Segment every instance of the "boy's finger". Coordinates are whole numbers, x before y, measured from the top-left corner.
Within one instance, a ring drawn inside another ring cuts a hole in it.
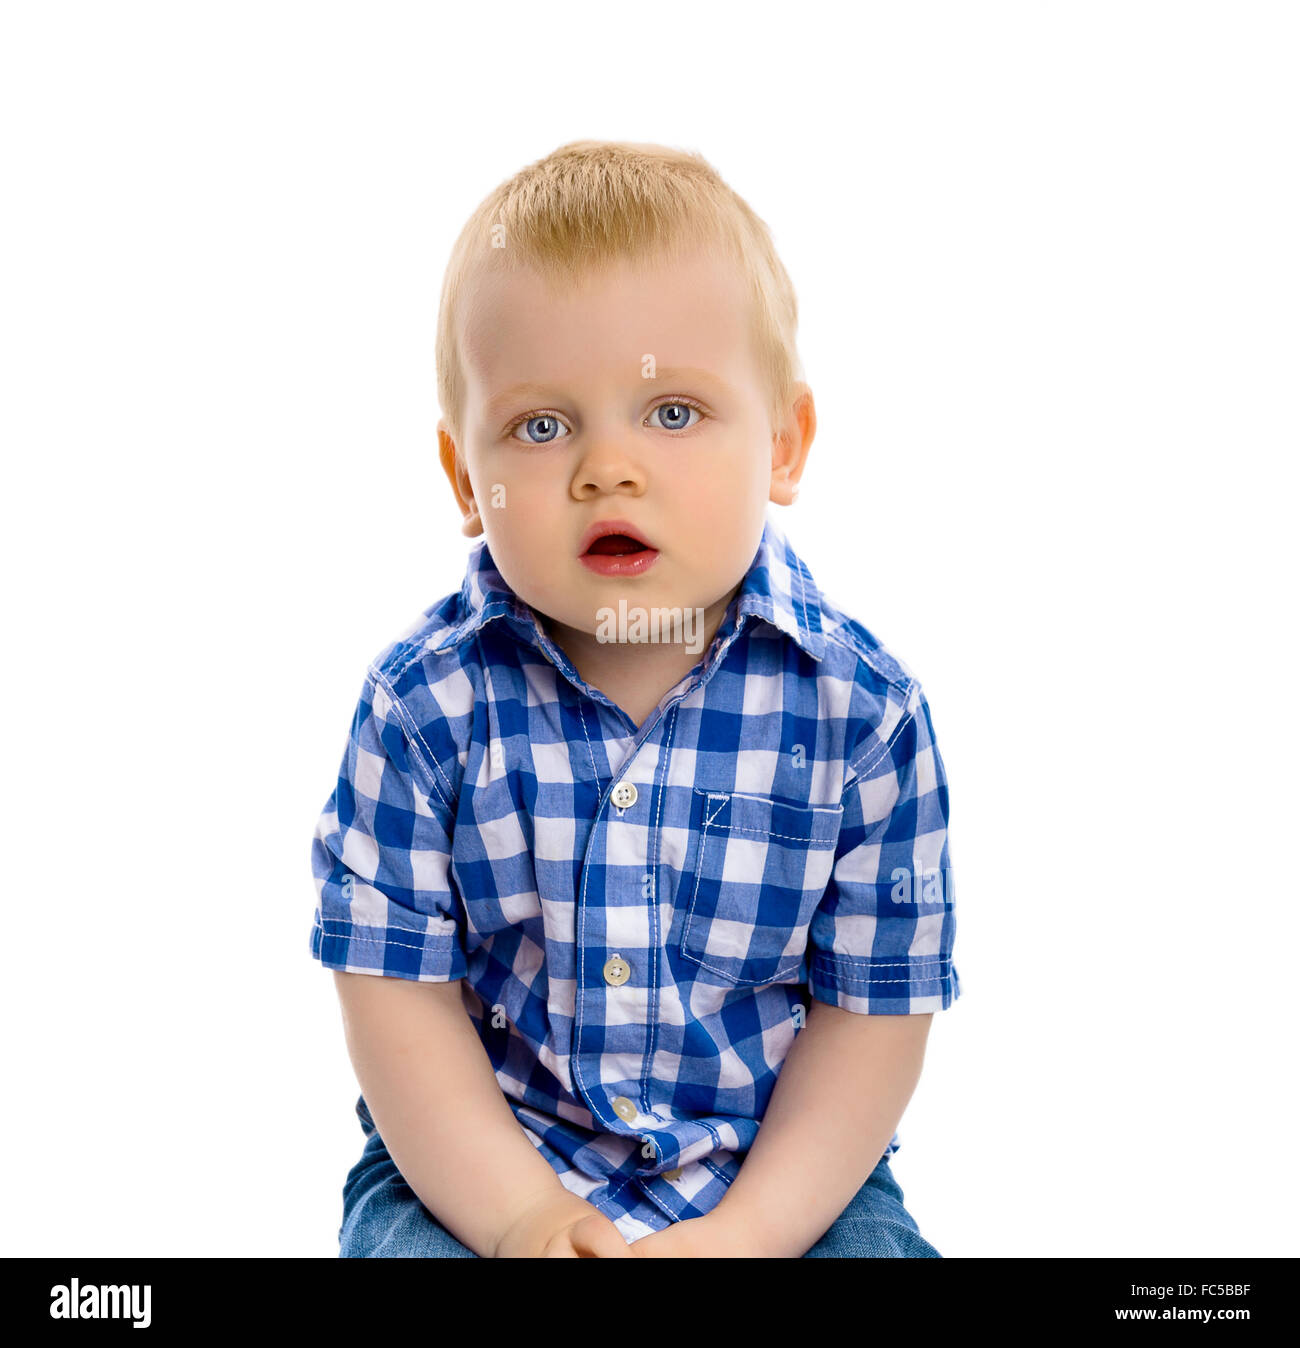
[[[581,1255],[592,1257],[630,1257],[630,1251],[625,1241],[613,1223],[599,1214],[594,1214],[577,1223],[570,1231],[571,1240]]]

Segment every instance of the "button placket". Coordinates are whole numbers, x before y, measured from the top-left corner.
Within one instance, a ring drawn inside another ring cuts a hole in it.
[[[604,800],[611,808],[595,821],[596,830],[612,830],[606,846],[606,859],[611,868],[607,884],[624,872],[635,872],[638,879],[648,865],[641,826],[629,834],[617,828],[629,809],[637,805],[641,792],[633,781],[617,777]],[[631,964],[618,947],[642,950],[648,935],[647,919],[643,906],[609,903],[604,931],[607,957],[600,967],[606,996],[612,997],[612,991],[629,983],[632,971]],[[634,1130],[638,1120],[659,1119],[656,1114],[644,1115],[636,1101],[626,1095],[604,1096],[604,1105],[596,1104],[597,1115],[610,1108],[624,1125]],[[645,746],[643,741],[621,764],[618,773],[634,772]],[[582,1061],[593,1055],[580,1051],[575,1066],[575,1081],[587,1081],[592,1075],[581,1068]],[[593,849],[599,839],[595,832],[588,848]],[[634,986],[628,989],[639,997],[642,990]],[[644,1025],[645,1034],[653,1034],[653,1026]],[[610,1088],[604,1083],[600,1083],[599,1094]],[[657,1158],[658,1144],[650,1141]],[[595,1058],[598,1079],[599,1058]],[[634,996],[633,1006],[641,1005]]]

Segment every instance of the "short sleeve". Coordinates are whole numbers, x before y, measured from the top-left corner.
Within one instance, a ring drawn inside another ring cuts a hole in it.
[[[398,977],[418,981],[446,981],[466,975],[463,908],[451,877],[452,808],[402,726],[401,705],[376,681],[372,670],[359,699],[336,784],[319,819],[312,845],[312,865],[318,900],[311,936],[311,955],[328,968]]]
[[[948,838],[948,786],[944,766],[935,742],[929,706],[918,682],[912,682],[892,734],[882,746],[879,741],[854,765],[843,795],[843,813],[831,879],[810,924],[809,991],[814,998],[857,1013],[918,1014],[945,1009],[961,994],[960,981],[951,957],[956,927]]]

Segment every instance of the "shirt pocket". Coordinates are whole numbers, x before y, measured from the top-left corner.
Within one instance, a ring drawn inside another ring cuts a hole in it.
[[[789,979],[799,971],[806,953],[809,924],[831,877],[843,806],[798,806],[762,796],[707,791],[694,787],[692,830],[694,854],[679,890],[685,913],[678,949],[684,961],[713,975],[711,981],[740,986],[755,986]]]

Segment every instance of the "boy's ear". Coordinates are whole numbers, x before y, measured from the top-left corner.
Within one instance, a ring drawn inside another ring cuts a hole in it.
[[[450,483],[458,505],[462,512],[462,533],[471,538],[483,534],[483,527],[468,474],[458,454],[456,445],[449,432],[444,418],[439,420],[437,427],[440,461]]]
[[[794,396],[783,422],[773,431],[771,489],[769,498],[772,502],[784,505],[791,505],[798,495],[799,483],[816,430],[816,415],[812,392],[807,384],[801,382],[794,385]]]

